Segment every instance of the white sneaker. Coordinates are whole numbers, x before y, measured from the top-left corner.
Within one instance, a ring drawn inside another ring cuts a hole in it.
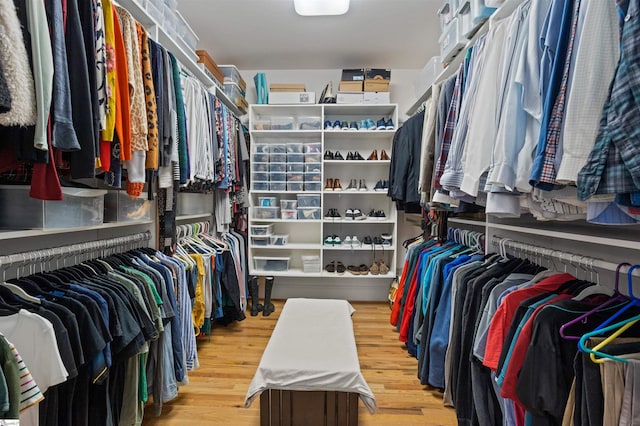
[[[358,239],[357,236],[353,235],[351,239],[351,247],[353,248],[357,248],[361,247],[361,243]]]

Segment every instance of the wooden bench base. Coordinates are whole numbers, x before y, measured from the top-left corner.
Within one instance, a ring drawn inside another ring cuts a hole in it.
[[[356,426],[358,422],[358,393],[324,391],[295,391],[272,389],[263,391],[260,397],[260,426],[267,426]]]

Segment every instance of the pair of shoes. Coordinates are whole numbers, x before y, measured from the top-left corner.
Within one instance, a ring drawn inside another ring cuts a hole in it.
[[[324,160],[344,160],[344,158],[340,152],[338,151],[337,151],[334,153],[328,150],[324,152]]]
[[[369,119],[364,119],[360,121],[360,130],[376,130],[376,124],[372,119],[368,118]]]
[[[366,265],[362,264],[358,266],[350,265],[346,269],[353,275],[367,275],[369,272],[369,267]]]
[[[386,151],[383,149],[380,154],[380,160],[390,160],[390,158]]]
[[[326,184],[324,190],[327,191],[342,191],[342,187],[340,181],[340,179],[336,178],[337,179],[327,178]]]
[[[338,209],[332,208],[330,208],[325,216],[325,219],[340,219],[341,217],[340,212],[339,214]]]
[[[329,121],[325,121],[325,130],[344,130],[355,131],[359,130],[359,126],[357,122],[355,121],[350,122],[346,121],[342,121],[336,120],[331,126]]]
[[[364,160],[364,158],[360,155],[358,151],[354,151],[356,152],[348,152],[346,159],[347,160]]]
[[[389,188],[389,181],[386,181],[380,180],[375,184],[374,189],[374,191],[387,191]]]
[[[345,273],[346,269],[346,268],[342,262],[338,261],[333,261],[325,266],[325,270],[330,273],[337,273],[341,275]]]
[[[372,246],[373,242],[371,237],[369,236],[365,236],[363,239],[363,245],[366,246]]]
[[[371,160],[376,161],[378,160],[378,154],[377,149],[374,149],[370,155],[367,159],[367,160]]]
[[[377,123],[376,128],[378,130],[393,130],[396,128],[395,127],[391,118],[390,117],[387,121],[383,116]]]
[[[386,217],[387,219],[385,212],[381,210],[374,210],[372,209],[369,213],[368,215],[369,219],[376,220],[381,220],[379,221],[386,220]]]
[[[384,233],[380,235],[380,237],[382,241],[382,246],[385,247],[390,247],[392,244],[392,238],[391,234],[385,233]]]
[[[384,261],[385,260],[375,260],[370,267],[370,273],[373,275],[385,275],[389,273],[389,268]]]
[[[335,235],[328,235],[324,240],[324,245],[333,246],[338,245],[342,245],[342,241],[339,236]]]
[[[361,243],[356,235],[352,235],[354,236],[346,236],[344,240],[344,246],[347,246],[353,248],[357,248],[361,247]]]
[[[348,191],[367,191],[368,189],[364,180],[362,179],[356,181],[356,179],[351,179],[349,185],[346,189]]]
[[[362,212],[361,210],[356,208],[357,209],[347,209],[345,212],[345,217],[346,219],[359,220],[365,220],[366,218]]]

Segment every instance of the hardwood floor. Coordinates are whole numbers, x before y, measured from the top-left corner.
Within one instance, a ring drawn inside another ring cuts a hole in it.
[[[163,406],[162,416],[154,418],[150,406],[147,411],[143,425],[148,426],[204,425],[259,426],[259,403],[257,399],[248,410],[243,405],[245,395],[284,302],[276,301],[276,312],[269,316],[247,317],[246,321],[214,329],[210,341],[206,338],[199,342],[199,352],[200,368],[189,374],[190,385],[180,388],[179,397]],[[416,376],[417,360],[408,356],[398,339],[398,335],[389,324],[389,306],[384,303],[372,303],[352,302],[356,312],[353,316],[354,330],[362,372],[376,398],[378,409],[375,415],[370,415],[363,404],[359,403],[359,424],[363,426],[378,425],[412,425],[443,426],[456,425],[455,411],[443,406],[441,395],[435,390],[421,386]]]

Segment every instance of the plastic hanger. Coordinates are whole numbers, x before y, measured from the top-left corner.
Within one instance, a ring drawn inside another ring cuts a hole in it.
[[[640,268],[640,265],[635,265],[630,267],[627,273],[628,294],[631,301],[624,306],[611,317],[599,326],[596,330],[606,327],[628,310],[632,307],[636,306],[640,306],[640,299],[634,296],[633,291],[633,270]]]
[[[621,263],[616,267],[614,289],[614,297],[608,300],[589,311],[561,326],[559,332],[564,339],[571,340],[580,340],[582,336],[573,336],[566,333],[567,328],[584,320],[594,313],[614,304],[628,300],[629,299],[619,292],[619,285],[620,271],[623,266],[632,266],[628,263]]]
[[[2,282],[0,285],[1,286],[11,291],[14,295],[18,296],[26,301],[40,305],[41,304],[41,300],[35,297],[28,294],[25,290],[18,286],[10,283]]]
[[[580,338],[578,345],[580,350],[587,353],[590,353],[591,360],[598,363],[604,362],[604,359],[597,359],[596,355],[601,357],[610,359],[625,363],[628,362],[626,359],[601,352],[599,350],[614,340],[628,329],[639,321],[640,321],[640,315],[638,315],[609,326],[587,333]],[[584,345],[588,339],[592,337],[597,336],[612,330],[616,330],[617,331],[593,348],[588,348]]]

